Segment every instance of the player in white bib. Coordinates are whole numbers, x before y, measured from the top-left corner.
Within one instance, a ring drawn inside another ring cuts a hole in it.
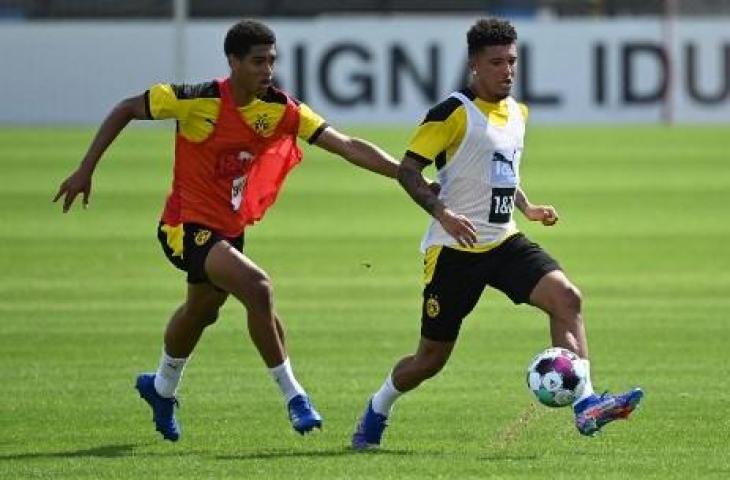
[[[430,110],[414,136],[399,169],[398,180],[413,200],[433,217],[421,245],[425,258],[421,337],[417,352],[398,361],[379,390],[371,397],[352,437],[353,448],[362,449],[379,446],[393,404],[399,396],[437,374],[447,362],[455,344],[462,321],[473,309],[486,286],[501,290],[516,304],[527,303],[545,312],[549,317],[552,346],[569,349],[580,357],[588,374],[585,390],[574,406],[576,426],[582,435],[593,435],[609,422],[628,416],[640,402],[644,392],[637,388],[620,395],[596,395],[591,384],[587,342],[581,309],[581,294],[550,255],[518,231],[512,215],[515,207],[529,220],[552,226],[559,217],[552,206],[532,204],[520,186],[520,160],[523,148],[527,108],[510,97],[517,59],[517,32],[508,21],[493,18],[478,20],[466,34],[472,78],[468,88],[455,92]],[[436,164],[441,190],[437,197],[430,188],[421,171],[432,162]]]

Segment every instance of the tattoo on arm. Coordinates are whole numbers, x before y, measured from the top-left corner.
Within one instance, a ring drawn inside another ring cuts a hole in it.
[[[416,161],[406,157],[401,164],[397,176],[398,181],[414,201],[433,217],[439,210],[444,208],[444,205],[429,187],[424,178],[421,172],[423,165]]]

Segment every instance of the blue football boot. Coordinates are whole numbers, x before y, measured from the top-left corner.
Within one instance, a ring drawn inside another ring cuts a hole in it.
[[[288,408],[289,418],[295,431],[302,435],[313,430],[315,428],[321,429],[322,425],[322,419],[320,415],[315,409],[306,395],[297,395],[288,402]]]
[[[368,403],[367,407],[360,420],[352,437],[351,444],[354,449],[361,450],[371,449],[380,447],[382,436],[387,425],[387,417],[374,411],[372,407],[372,398]]]
[[[593,395],[581,401],[574,407],[576,427],[582,435],[591,436],[595,435],[603,426],[615,420],[627,418],[638,406],[644,394],[640,388],[635,388],[623,394],[612,395],[605,392],[600,396]]]
[[[180,436],[180,428],[174,416],[174,407],[179,406],[179,402],[175,397],[171,398],[166,398],[159,395],[155,389],[154,384],[155,373],[144,373],[137,376],[135,387],[139,393],[140,397],[148,403],[152,410],[156,430],[161,433],[164,439],[174,442],[178,440]]]

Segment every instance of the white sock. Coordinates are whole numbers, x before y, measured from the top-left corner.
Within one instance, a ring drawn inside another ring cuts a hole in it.
[[[592,384],[590,372],[590,361],[587,359],[581,359],[580,361],[583,365],[586,375],[586,380],[583,392],[579,398],[573,403],[573,407],[574,406],[581,401],[595,394]]]
[[[403,394],[395,388],[392,379],[392,373],[390,373],[381,387],[372,398],[372,407],[375,412],[385,416],[389,416],[393,405],[397,399],[397,398]]]
[[[293,398],[298,395],[306,395],[305,391],[295,378],[290,363],[289,358],[286,358],[283,363],[275,367],[269,369],[272,376],[280,388],[283,395],[287,403]]]
[[[154,380],[154,385],[155,389],[160,396],[168,398],[174,397],[183,372],[184,367],[188,359],[186,358],[174,358],[170,356],[163,350]]]

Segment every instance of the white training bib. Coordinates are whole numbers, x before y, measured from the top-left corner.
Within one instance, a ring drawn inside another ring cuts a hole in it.
[[[438,181],[442,187],[438,198],[454,213],[466,216],[476,228],[478,245],[486,245],[498,242],[517,231],[513,217],[515,192],[520,183],[519,166],[524,143],[525,121],[517,102],[511,97],[507,97],[508,119],[506,126],[498,126],[491,123],[472,101],[460,92],[455,92],[450,95],[460,100],[465,108],[467,120],[465,135],[455,154],[438,173]],[[445,231],[438,221],[433,218],[420,245],[423,252],[432,245],[458,246],[458,242]]]

